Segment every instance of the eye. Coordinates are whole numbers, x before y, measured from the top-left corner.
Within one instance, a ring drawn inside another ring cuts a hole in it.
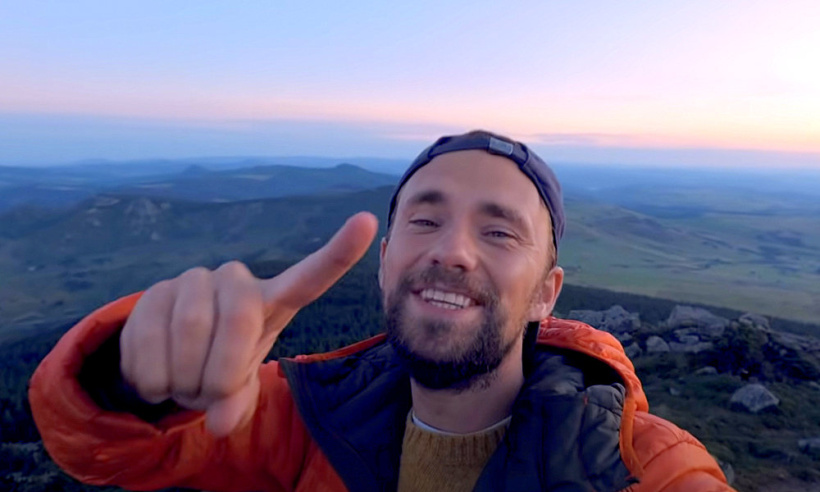
[[[515,237],[512,234],[502,230],[491,230],[486,233],[486,235],[490,237],[504,239],[511,238]]]
[[[421,228],[434,228],[438,226],[437,222],[427,219],[421,218],[419,219],[415,219],[408,221],[412,225]]]
[[[512,231],[507,229],[489,228],[491,229],[486,229],[483,233],[484,237],[488,238],[488,240],[505,243],[511,241],[515,240],[519,237]]]

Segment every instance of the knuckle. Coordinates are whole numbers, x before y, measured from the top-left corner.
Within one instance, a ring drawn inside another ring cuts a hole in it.
[[[174,280],[167,280],[167,279],[158,282],[150,287],[146,292],[145,297],[152,296],[164,297],[171,293],[175,287],[175,283]]]
[[[181,280],[193,282],[199,282],[207,280],[209,276],[213,273],[204,267],[199,266],[188,269],[177,277]]]
[[[206,335],[210,336],[210,328],[212,323],[210,313],[195,309],[185,309],[180,312],[176,313],[171,322],[171,330],[184,339],[196,337],[201,337]]]
[[[223,264],[218,267],[216,271],[218,274],[236,276],[241,275],[245,275],[249,274],[249,270],[245,264],[241,262],[236,260],[232,260]]]

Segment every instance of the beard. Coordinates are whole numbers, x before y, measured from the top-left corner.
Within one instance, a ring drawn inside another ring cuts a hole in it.
[[[470,281],[465,273],[446,270],[439,265],[434,265],[420,272],[405,274],[394,291],[385,296],[385,321],[388,340],[397,354],[399,359],[417,383],[429,389],[463,391],[473,388],[487,387],[496,374],[496,370],[514,347],[520,336],[514,336],[506,341],[503,336],[504,328],[509,321],[510,316],[500,304],[498,294],[493,286],[480,285]],[[473,330],[474,334],[462,343],[453,343],[454,338],[461,335],[455,322],[437,319],[409,319],[406,310],[407,302],[413,294],[413,287],[419,285],[438,285],[465,293],[474,300],[483,310],[482,322]],[[440,340],[442,346],[452,345],[445,350],[438,350],[438,356],[427,355],[418,345],[425,341],[431,344],[430,340]],[[522,327],[517,335],[522,335],[526,324],[523,313],[520,320],[514,320]]]

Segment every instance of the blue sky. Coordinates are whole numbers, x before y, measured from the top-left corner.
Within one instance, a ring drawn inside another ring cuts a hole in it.
[[[286,155],[411,157],[437,135],[482,127],[506,133],[532,144],[549,160],[663,165],[820,167],[820,3],[812,0],[770,1],[505,2],[332,2],[212,1],[70,2],[9,0],[0,5],[0,165],[59,163],[88,158],[124,159],[232,155]]]

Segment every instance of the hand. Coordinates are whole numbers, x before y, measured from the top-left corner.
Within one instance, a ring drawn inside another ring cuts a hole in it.
[[[212,271],[202,268],[194,268],[173,279],[157,283],[144,293],[126,322],[120,341],[122,374],[144,400],[155,403],[171,399],[186,408],[206,411],[206,428],[215,436],[224,436],[251,417],[258,401],[260,388],[258,369],[279,335],[297,312],[325,292],[364,255],[376,234],[377,222],[372,214],[360,213],[350,218],[325,246],[272,279],[258,279],[240,262],[229,262]]]

